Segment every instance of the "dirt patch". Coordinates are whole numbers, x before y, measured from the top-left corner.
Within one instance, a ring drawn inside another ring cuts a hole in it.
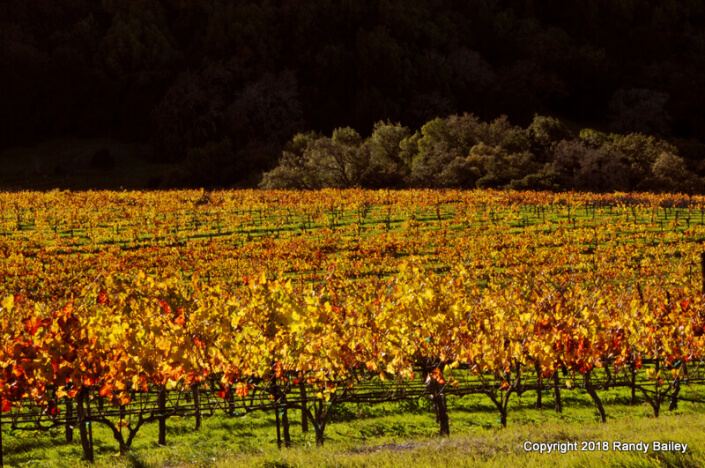
[[[346,452],[349,454],[360,454],[375,453],[383,451],[400,452],[414,450],[418,448],[427,447],[440,444],[428,442],[402,442],[404,443],[392,444],[386,444],[375,446],[370,446],[362,447]]]

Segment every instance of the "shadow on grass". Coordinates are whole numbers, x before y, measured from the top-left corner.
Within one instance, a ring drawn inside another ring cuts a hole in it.
[[[42,434],[38,436],[33,432],[26,432],[16,431],[11,437],[3,436],[7,438],[3,442],[3,450],[5,455],[21,454],[27,452],[39,449],[49,449],[58,446],[66,445],[64,440],[58,436],[51,437],[47,437],[47,434]]]

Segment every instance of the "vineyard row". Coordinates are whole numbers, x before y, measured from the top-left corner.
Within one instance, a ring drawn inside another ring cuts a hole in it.
[[[50,415],[67,399],[75,401],[79,419],[86,417],[91,393],[118,410],[130,407],[137,395],[156,389],[165,406],[168,391],[209,387],[224,400],[267,393],[277,405],[298,388],[300,409],[307,413],[321,444],[330,405],[375,390],[373,382],[394,382],[396,390],[416,386],[408,395],[432,397],[443,433],[448,433],[445,395],[463,391],[485,392],[497,407],[505,425],[510,394],[544,385],[562,372],[578,376],[604,420],[605,414],[595,388],[625,385],[641,392],[657,414],[663,401],[677,397],[683,383],[700,381],[698,363],[704,360],[705,297],[684,275],[669,279],[667,287],[655,281],[624,283],[596,276],[588,284],[581,273],[546,274],[540,267],[514,266],[509,274],[491,274],[485,287],[478,286],[480,272],[458,263],[444,276],[423,268],[418,260],[403,261],[397,274],[386,280],[353,281],[330,270],[324,282],[295,289],[289,280],[269,280],[265,274],[248,280],[247,288],[230,291],[192,279],[188,282],[139,274],[127,278],[97,277],[78,298],[63,302],[43,302],[8,295],[2,302],[0,325],[4,343],[0,351],[0,395],[3,412],[17,414],[34,405]],[[646,364],[642,381],[618,381],[616,375],[633,375]],[[141,420],[165,420],[146,412],[137,411]],[[597,372],[604,373],[607,383],[593,383]],[[535,383],[527,383],[526,376],[533,372]]]

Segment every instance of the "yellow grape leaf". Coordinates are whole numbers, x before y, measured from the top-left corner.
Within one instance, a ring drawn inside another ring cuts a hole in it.
[[[422,293],[418,296],[424,299],[431,300],[433,300],[435,296],[432,290],[431,289],[427,289]]]
[[[11,312],[14,306],[14,296],[11,295],[2,300],[2,307],[9,312]]]

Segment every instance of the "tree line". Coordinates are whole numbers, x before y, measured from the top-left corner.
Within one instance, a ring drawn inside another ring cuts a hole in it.
[[[359,133],[350,127],[337,128],[328,136],[312,132],[298,134],[288,143],[277,167],[264,175],[259,187],[269,189],[319,189],[327,187],[344,188],[475,188],[553,190],[573,190],[599,192],[622,191],[675,191],[692,193],[702,191],[705,186],[702,179],[688,166],[693,164],[679,155],[678,148],[665,140],[639,133],[622,134],[606,133],[587,128],[575,135],[560,119],[536,115],[526,128],[512,125],[505,115],[487,123],[468,113],[430,120],[416,132],[398,123],[380,121],[375,124],[371,136],[363,139]]]

